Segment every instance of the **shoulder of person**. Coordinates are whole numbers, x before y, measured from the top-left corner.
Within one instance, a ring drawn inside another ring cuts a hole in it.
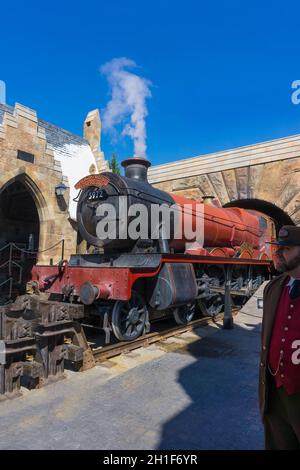
[[[275,288],[283,281],[285,277],[288,278],[288,275],[285,273],[283,273],[277,276],[268,283],[264,289],[263,294],[264,295],[266,295],[271,289]]]

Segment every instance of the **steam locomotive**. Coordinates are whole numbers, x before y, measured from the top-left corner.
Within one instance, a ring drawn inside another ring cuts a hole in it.
[[[90,175],[80,180],[75,187],[79,190],[77,210],[78,231],[94,252],[87,254],[76,254],[59,266],[35,266],[32,273],[32,285],[35,292],[46,292],[54,298],[60,297],[61,301],[84,304],[85,320],[106,330],[111,328],[116,338],[122,341],[134,340],[149,329],[149,320],[172,314],[177,324],[185,324],[191,321],[197,309],[202,315],[216,315],[222,310],[224,303],[224,288],[227,267],[231,266],[231,293],[238,306],[269,276],[272,265],[272,248],[266,242],[275,238],[278,227],[284,223],[293,223],[285,213],[271,204],[253,200],[245,200],[222,207],[187,199],[155,188],[147,181],[147,172],[151,162],[142,158],[135,157],[124,160],[125,176],[109,173]],[[150,217],[142,223],[151,226],[151,206],[174,207],[180,212],[180,217],[173,217],[168,238],[164,233],[163,220],[157,225],[157,239],[151,238],[150,229],[146,229],[142,238],[133,239],[121,233],[133,219],[130,209],[136,204],[143,205]],[[115,210],[115,220],[119,222],[112,237],[100,237],[97,228],[104,216],[100,209],[109,205]],[[197,243],[197,232],[194,239],[186,239],[184,230],[187,224],[194,229],[200,217],[203,231],[202,244]],[[121,207],[121,200],[126,203],[128,217],[125,222]],[[182,234],[178,239],[175,235],[179,228]]]
[[[147,174],[150,161],[135,157],[124,160],[125,176],[108,173],[89,175],[79,181],[76,186],[78,190],[77,220],[79,233],[87,243],[87,252],[72,255],[69,260],[63,260],[56,266],[34,265],[27,294],[18,296],[13,303],[0,307],[0,396],[18,396],[22,380],[26,379],[30,387],[41,386],[63,377],[64,362],[67,358],[80,369],[94,367],[94,356],[85,336],[86,328],[105,331],[105,342],[110,344],[112,331],[116,341],[131,341],[150,331],[150,322],[158,318],[173,317],[178,324],[188,324],[196,314],[214,316],[223,310],[225,286],[230,285],[230,292],[235,305],[240,306],[272,272],[272,246],[267,243],[275,238],[281,225],[293,223],[289,216],[273,204],[261,200],[249,199],[230,202],[223,207],[217,207],[209,197],[202,203],[159,190],[148,183]],[[168,225],[162,211],[166,209],[170,217]],[[132,225],[136,228],[134,237],[129,234]],[[156,219],[153,207],[159,209]],[[143,213],[143,218],[136,217],[138,212]]]

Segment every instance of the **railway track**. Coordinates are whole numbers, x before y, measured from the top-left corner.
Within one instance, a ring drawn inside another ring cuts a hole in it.
[[[112,358],[131,351],[157,343],[167,339],[196,329],[222,319],[222,313],[214,317],[204,317],[193,321],[186,325],[173,326],[161,324],[157,326],[157,330],[129,342],[119,342],[100,347],[93,341],[91,337],[87,340],[83,327],[77,319],[82,317],[82,305],[61,303],[28,296],[21,296],[14,303],[3,307],[0,311],[0,326],[5,326],[4,332],[9,338],[0,340],[1,363],[0,368],[0,399],[13,398],[21,395],[21,384],[25,385],[28,389],[39,388],[64,378],[65,359],[73,370],[82,371],[89,369]],[[34,329],[32,325],[25,315],[27,311],[30,311],[36,323]],[[234,308],[233,314],[237,313],[239,309]]]
[[[193,321],[186,325],[177,326],[173,328],[158,332],[149,333],[131,342],[120,342],[114,345],[110,345],[94,349],[93,352],[94,359],[96,363],[101,363],[106,361],[123,353],[124,354],[139,348],[149,346],[153,344],[169,338],[175,336],[194,330],[202,326],[204,326],[210,323],[214,323],[223,318],[223,312],[213,317],[205,317]],[[234,316],[238,314],[239,309],[235,308],[232,312]]]

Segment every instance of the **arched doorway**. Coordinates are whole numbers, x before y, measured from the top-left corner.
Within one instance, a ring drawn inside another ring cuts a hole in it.
[[[40,222],[37,207],[30,188],[26,184],[21,177],[15,179],[4,186],[0,192],[0,299],[0,303],[4,303],[19,294],[24,292],[26,284],[30,277],[30,272],[33,265],[36,261],[36,256],[35,252],[38,250],[39,242]]]

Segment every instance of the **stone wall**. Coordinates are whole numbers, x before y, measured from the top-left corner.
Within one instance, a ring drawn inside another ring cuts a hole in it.
[[[256,198],[265,200],[275,204],[287,212],[296,224],[300,225],[300,134],[280,139],[207,155],[187,159],[153,167],[149,169],[149,180],[152,184],[161,189],[195,199],[200,199],[204,195],[214,195],[222,205],[235,199]]]
[[[47,142],[44,129],[38,122],[36,112],[17,103],[14,109],[3,105],[0,123],[0,192],[12,182],[17,180],[22,182],[31,194],[35,202],[40,221],[39,250],[38,263],[48,263],[51,257],[54,263],[58,262],[61,256],[61,245],[57,246],[48,251],[43,251],[48,248],[65,239],[65,259],[76,250],[76,234],[69,219],[68,204],[59,205],[55,192],[55,186],[63,181],[67,185],[68,181],[62,174],[60,163],[54,157],[53,148]],[[27,161],[17,158],[19,150],[33,155],[34,162]],[[63,198],[68,201],[69,188]]]

